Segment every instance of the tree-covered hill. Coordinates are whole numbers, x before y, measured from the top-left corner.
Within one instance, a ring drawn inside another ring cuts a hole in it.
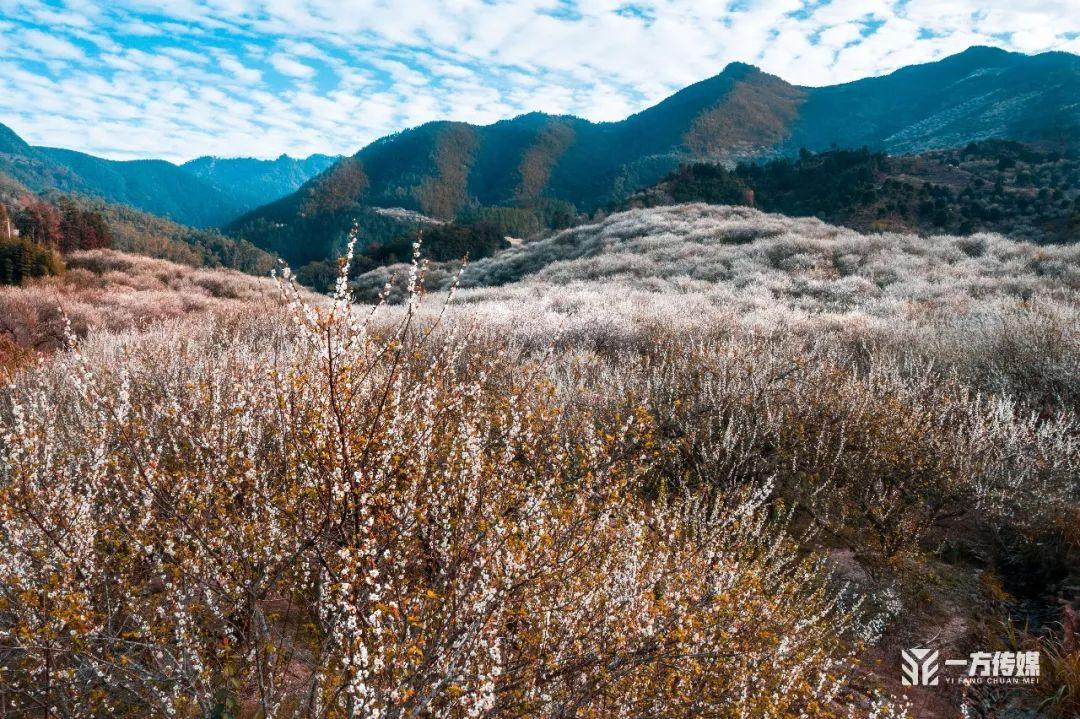
[[[794,216],[811,216],[864,231],[894,230],[958,234],[989,231],[1039,243],[1080,241],[1080,153],[1037,147],[1012,141],[991,140],[971,143],[960,149],[930,151],[916,155],[890,156],[865,149],[831,151],[819,154],[804,152],[796,158],[784,158],[756,164],[742,164],[731,170],[716,164],[694,164],[681,167],[656,185],[632,196],[620,206],[656,206],[680,202],[753,205],[764,210]]]
[[[71,179],[70,184],[59,183],[53,188],[38,186],[33,189],[54,189],[97,196],[108,201],[128,205],[159,216],[201,227],[217,226],[240,212],[240,205],[225,193],[186,171],[170,163],[158,160],[113,161],[70,150],[54,148],[35,148],[38,154],[69,170]]]
[[[225,236],[217,230],[193,228],[124,205],[106,202],[100,198],[51,190],[36,193],[10,176],[0,173],[0,284],[18,284],[24,279],[45,274],[54,274],[62,269],[61,257],[73,252],[103,248],[110,248],[199,267],[222,267],[265,276],[274,268],[274,257],[245,241]]]

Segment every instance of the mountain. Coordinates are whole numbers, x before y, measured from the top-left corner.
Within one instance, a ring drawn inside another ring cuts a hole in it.
[[[51,190],[82,194],[125,205],[193,227],[217,227],[246,211],[296,190],[303,182],[331,165],[336,158],[320,155],[298,160],[284,155],[274,160],[200,158],[180,166],[161,160],[115,161],[65,149],[31,146],[9,128],[0,123],[0,170],[36,192]]]
[[[549,226],[560,226],[568,216],[611,205],[656,182],[684,163],[704,161],[732,164],[740,160],[792,156],[803,146],[817,152],[836,146],[909,153],[928,149],[960,146],[979,139],[1005,138],[1050,142],[1080,137],[1080,56],[1057,52],[1031,56],[989,48],[975,48],[937,62],[905,68],[891,74],[828,87],[797,87],[745,63],[732,63],[718,75],[684,89],[655,106],[619,122],[593,123],[579,118],[532,113],[483,127],[457,122],[434,122],[375,141],[302,186],[297,192],[239,218],[225,229],[296,262],[318,259],[339,249],[345,231],[373,207],[399,207],[450,220],[486,207],[515,208]]]
[[[65,215],[74,211],[85,218],[91,217],[104,226],[108,240],[102,245],[94,243],[94,247],[107,246],[113,249],[200,267],[224,267],[262,276],[268,275],[275,265],[275,258],[248,242],[226,236],[216,229],[185,226],[156,215],[138,210],[128,205],[108,202],[100,198],[81,194],[68,194],[52,188],[37,192],[4,172],[0,172],[0,217],[10,217],[17,226],[17,216],[28,207],[52,207],[47,213],[58,219],[54,232],[65,233]],[[53,246],[65,244],[50,241],[44,244]]]
[[[319,154],[314,154],[306,158],[294,158],[283,154],[274,160],[261,160],[250,158],[223,158],[204,156],[189,161],[180,165],[183,169],[227,194],[246,210],[263,205],[297,190],[304,182],[327,169],[341,158]]]
[[[56,189],[79,192],[137,208],[181,223],[199,227],[220,225],[241,212],[243,207],[227,194],[171,163],[160,160],[114,161],[66,149],[38,147],[34,149],[57,164],[71,171],[75,180],[70,186],[58,185]]]
[[[36,192],[55,190],[98,197],[111,202],[125,204],[164,217],[195,226],[211,226],[221,224],[240,213],[243,208],[226,194],[188,172],[168,162],[157,160],[115,161],[65,149],[30,146],[9,128],[0,124],[0,170]]]
[[[1046,149],[1015,141],[997,139],[972,142],[962,148],[931,150],[916,154],[892,155],[862,150],[832,150],[817,154],[802,151],[796,158],[781,157],[762,163],[741,163],[733,170],[718,164],[697,163],[682,166],[655,185],[638,192],[619,205],[621,209],[701,202],[712,204],[741,204],[790,216],[810,216],[865,232],[895,231],[916,233],[969,235],[978,232],[994,232],[1038,244],[1080,242],[1080,148],[1064,151]]]
[[[958,147],[972,141],[994,138],[1044,141],[1066,136],[1073,138],[1080,123],[1080,56],[1062,52],[1049,52],[1031,56],[988,47],[975,47],[937,62],[903,68],[887,76],[810,90],[782,150],[789,153],[803,147],[813,150],[827,149],[833,144],[848,148],[864,146],[893,153],[910,153],[935,148]]]
[[[84,183],[72,170],[54,161],[39,149],[32,147],[7,126],[0,124],[0,172],[34,191],[54,188],[81,189]]]

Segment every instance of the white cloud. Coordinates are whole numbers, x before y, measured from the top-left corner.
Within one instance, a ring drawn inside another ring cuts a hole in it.
[[[233,57],[223,53],[217,55],[217,63],[224,71],[237,80],[242,83],[255,85],[262,81],[262,73],[255,69],[248,67]]]
[[[18,39],[24,47],[34,51],[38,58],[44,60],[82,60],[85,56],[84,52],[70,41],[38,30],[30,29],[17,34]]]
[[[294,78],[305,79],[313,77],[316,73],[315,69],[309,65],[300,62],[295,60],[291,57],[281,54],[275,54],[270,59],[270,64],[281,74]]]
[[[9,122],[32,142],[65,146],[115,157],[162,156],[180,160],[199,154],[275,156],[279,153],[350,152],[383,134],[437,118],[487,122],[534,110],[613,120],[639,110],[686,85],[718,73],[729,61],[745,61],[798,84],[821,85],[885,73],[907,64],[932,60],[977,43],[1030,52],[1057,49],[1080,50],[1080,16],[1072,0],[907,0],[749,0],[737,3],[690,0],[636,0],[641,17],[625,12],[626,0],[216,0],[68,0],[61,5],[45,0],[0,0],[0,121]]]
[[[371,61],[372,65],[388,74],[394,83],[398,84],[414,86],[422,86],[428,84],[428,77],[405,64],[395,60],[388,60],[376,59]]]

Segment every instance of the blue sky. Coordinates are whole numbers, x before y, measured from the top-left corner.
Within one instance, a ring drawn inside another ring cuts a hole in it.
[[[580,115],[595,120],[618,120],[693,82],[717,74],[729,61],[745,61],[798,84],[821,85],[885,73],[904,65],[936,59],[978,43],[1031,53],[1055,48],[1080,53],[1080,15],[1075,0],[1017,2],[1013,0],[743,0],[725,1],[640,0],[173,0],[0,0],[0,120],[32,143],[67,147],[117,159],[157,157],[178,161],[201,155],[274,157],[279,154],[350,153],[382,135],[438,118],[487,123],[533,110]]]

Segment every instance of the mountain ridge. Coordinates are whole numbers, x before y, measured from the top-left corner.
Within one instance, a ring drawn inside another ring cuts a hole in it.
[[[237,218],[225,229],[298,263],[338,253],[347,230],[371,207],[400,207],[445,220],[492,207],[528,213],[550,228],[561,225],[558,219],[607,207],[656,182],[684,163],[706,161],[726,164],[796,155],[801,147],[820,152],[836,146],[905,153],[960,146],[991,138],[1039,141],[1080,136],[1080,56],[1064,53],[1022,54],[978,46],[957,55],[844,84],[819,87],[798,87],[746,63],[731,63],[716,75],[686,87],[651,107],[616,122],[595,123],[581,118],[533,112],[484,126],[438,120],[380,138],[308,182],[294,193]]]
[[[1027,55],[978,46],[943,59],[837,85],[814,87],[793,85],[748,63],[732,62],[715,75],[677,91],[655,105],[615,122],[594,122],[574,116],[531,112],[483,126],[440,119],[377,139],[346,158],[318,155],[272,159],[200,157],[179,165],[160,160],[115,161],[65,149],[29,145],[11,129],[0,124],[0,169],[36,191],[54,189],[100,197],[193,226],[218,226],[296,261],[319,260],[339,250],[345,231],[370,207],[398,207],[446,221],[491,207],[513,216],[515,226],[563,226],[575,216],[612,205],[655,183],[683,164],[702,161],[726,164],[795,155],[801,147],[820,152],[836,146],[908,154],[994,138],[1073,142],[1080,134],[1080,57],[1063,51]],[[386,224],[386,219],[365,213],[371,222]]]
[[[273,160],[246,158],[215,158],[207,167],[206,158],[197,158],[181,165],[158,159],[113,160],[69,149],[31,145],[8,126],[0,124],[0,170],[36,192],[53,190],[78,193],[125,205],[194,227],[217,227],[247,211],[269,202],[298,188],[308,179],[331,165],[336,158],[324,155],[313,155],[306,158],[292,158],[284,154]]]
[[[232,157],[200,156],[183,163],[178,166],[213,186],[228,193],[248,210],[297,190],[307,180],[325,170],[341,157],[317,153],[301,158],[282,153],[275,159],[261,159],[246,157]]]

